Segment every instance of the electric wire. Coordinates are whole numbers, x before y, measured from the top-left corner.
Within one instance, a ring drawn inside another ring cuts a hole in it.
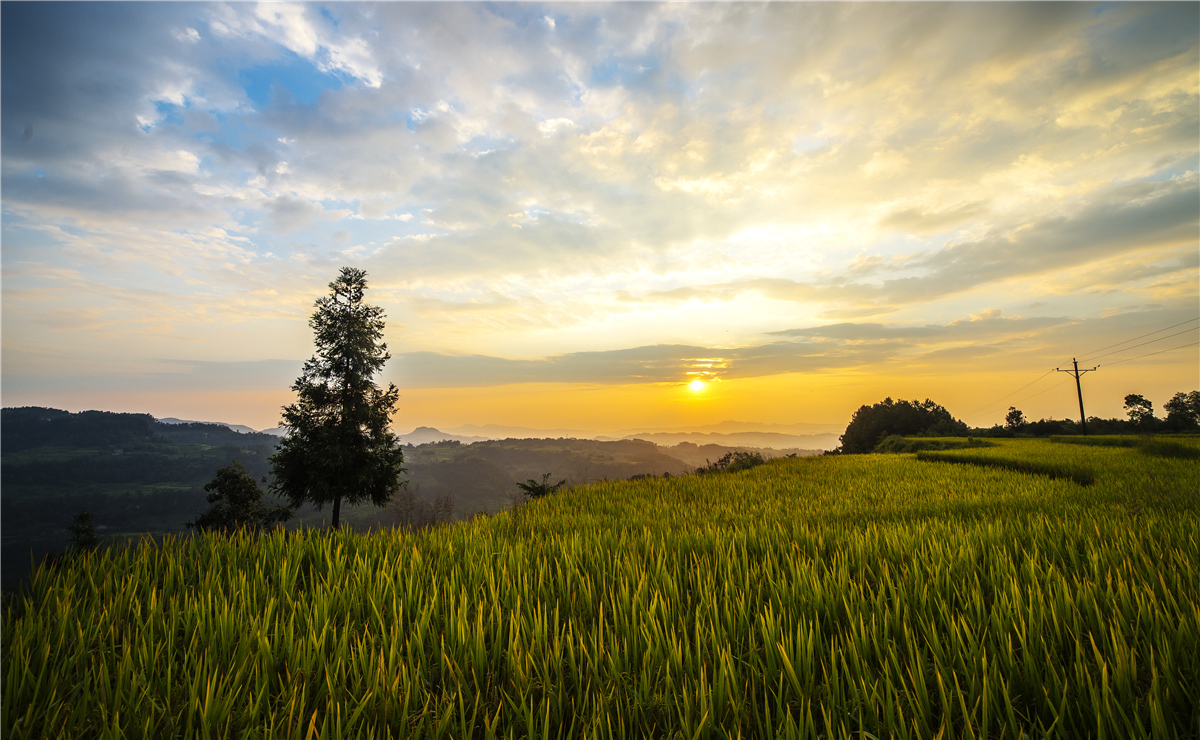
[[[1092,361],[1191,332],[1195,329],[1189,329],[1101,355],[1093,356],[1100,352],[1117,347],[1194,322],[1200,321],[1200,317],[1196,317],[1120,342],[1102,347],[1080,356],[1076,359]],[[995,400],[977,407],[963,414],[963,417],[975,417],[982,412],[1004,402],[1015,395],[1039,382],[1063,365],[1059,365],[1025,385]],[[1155,355],[1198,344],[1200,342],[1129,358],[1122,359],[1106,364],[1108,366]],[[1014,406],[1054,389],[1068,381],[1064,381],[1039,392],[1011,402]]]
[[[1103,347],[1080,356],[1076,359],[1082,359],[1087,358],[1099,352],[1150,336],[1175,328],[1182,325],[1200,320],[1199,316],[1173,325],[1114,344]]]
[[[1070,382],[1071,378],[1064,378],[1062,381],[1040,391],[1013,401],[1012,404],[1014,406],[1053,390],[1055,390]],[[965,418],[973,417],[978,418],[977,413],[969,413],[962,416]],[[1039,380],[1047,376],[1043,375]],[[1026,387],[1033,384],[1029,383]]]
[[[1064,378],[1063,381],[1039,392],[1013,402],[1013,404],[1022,403],[1050,391],[1061,387],[1061,386],[1070,382],[1071,378]]]
[[[1035,384],[1055,371],[1053,368],[1031,382],[993,401],[980,406],[966,413],[965,416],[973,416],[982,411],[1002,402],[1016,394]]]
[[[1200,341],[1192,342],[1192,343],[1164,350],[1158,351],[1135,357],[1127,358],[1115,361],[1107,364],[1107,367],[1124,362],[1140,359],[1192,346],[1200,345]]]
[[[1093,361],[1125,351],[1155,343],[1166,339],[1196,331],[1196,328],[1188,329],[1135,345],[1094,357],[1089,358],[1087,361]]]

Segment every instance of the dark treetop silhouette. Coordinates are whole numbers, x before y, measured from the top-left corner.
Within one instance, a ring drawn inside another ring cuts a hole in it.
[[[200,530],[226,533],[242,528],[258,531],[270,529],[292,517],[292,512],[288,507],[265,503],[261,500],[263,492],[258,483],[240,462],[236,460],[217,470],[215,478],[203,488],[208,494],[209,510],[195,520],[187,522],[186,527]]]
[[[841,450],[846,453],[870,453],[882,439],[889,435],[910,435],[933,431],[944,433],[967,433],[966,425],[954,419],[945,408],[927,399],[923,402],[902,400],[894,401],[890,397],[872,406],[863,405],[855,413],[841,438]]]
[[[315,335],[316,352],[292,387],[297,394],[297,402],[283,408],[283,424],[289,430],[272,459],[273,491],[287,497],[293,507],[311,501],[318,509],[332,503],[332,528],[338,528],[341,502],[355,504],[367,501],[383,507],[406,482],[399,477],[405,471],[400,443],[389,425],[399,393],[392,383],[382,392],[372,380],[390,357],[383,339],[383,309],[363,303],[367,273],[346,266],[329,286],[330,294],[315,301],[316,310],[309,321]]]

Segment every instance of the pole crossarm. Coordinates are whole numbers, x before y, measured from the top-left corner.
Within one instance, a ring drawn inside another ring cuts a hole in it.
[[[1079,370],[1077,359],[1073,358],[1073,369],[1065,370],[1058,368],[1054,369],[1059,372],[1066,372],[1072,374],[1076,380],[1079,409],[1081,417],[1081,424],[1083,435],[1087,436],[1086,422],[1086,418],[1082,396],[1080,377],[1087,372],[1098,370],[1099,365],[1090,369]]]

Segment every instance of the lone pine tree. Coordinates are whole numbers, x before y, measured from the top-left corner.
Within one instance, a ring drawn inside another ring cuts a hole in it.
[[[332,529],[339,526],[342,500],[352,505],[367,501],[383,507],[407,481],[402,481],[403,456],[399,440],[389,427],[399,394],[392,383],[384,392],[373,381],[390,357],[383,341],[384,315],[381,308],[364,303],[366,272],[346,266],[329,286],[330,294],[317,300],[309,324],[314,331],[316,351],[292,386],[298,400],[283,408],[283,424],[288,431],[272,458],[272,491],[287,497],[293,508],[309,501],[319,510],[326,504],[332,504]]]

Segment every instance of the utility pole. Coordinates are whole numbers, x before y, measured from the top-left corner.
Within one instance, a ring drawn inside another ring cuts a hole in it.
[[[1087,436],[1086,422],[1080,380],[1080,376],[1087,372],[1097,370],[1099,366],[1089,369],[1079,370],[1077,360],[1073,359],[1074,370],[1064,370],[1056,368],[1056,371],[1070,373],[1075,377],[1076,381],[1079,406],[1083,435]]]

